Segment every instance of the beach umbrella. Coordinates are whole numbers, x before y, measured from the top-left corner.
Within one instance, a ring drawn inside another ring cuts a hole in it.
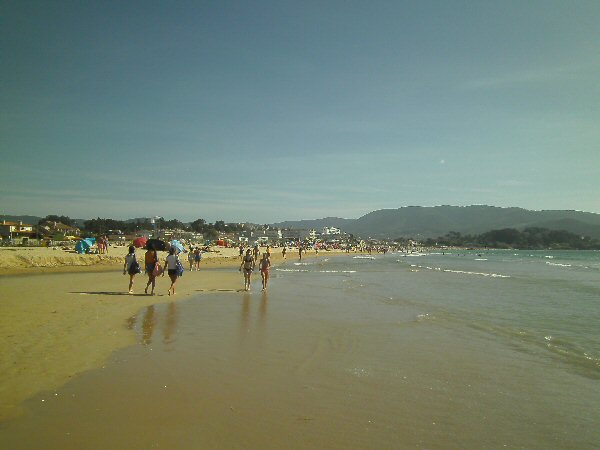
[[[133,245],[137,248],[144,248],[148,240],[146,237],[138,237],[133,241]]]
[[[94,245],[95,245],[96,239],[94,238],[86,238],[81,240],[77,243],[75,248],[76,252],[82,254],[86,253],[88,249]]]
[[[178,252],[182,252],[184,251],[184,247],[180,241],[178,240],[172,240],[170,243],[171,247],[175,247],[178,251]]]
[[[161,251],[165,251],[167,248],[167,243],[161,240],[155,239],[149,239],[146,243],[145,249],[146,248],[147,248],[151,245],[156,250]]]

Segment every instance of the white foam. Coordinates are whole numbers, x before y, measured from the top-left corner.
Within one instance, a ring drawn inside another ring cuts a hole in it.
[[[417,267],[421,269],[425,269],[435,271],[440,271],[448,273],[452,273],[461,274],[481,276],[495,278],[511,278],[511,276],[492,273],[475,272],[469,271],[456,270],[448,269],[444,269],[437,267],[422,266],[416,265],[411,265],[411,267]]]
[[[566,267],[572,267],[572,265],[570,264],[564,264],[558,263],[546,262],[547,265],[555,266]]]
[[[356,271],[354,270],[320,270],[319,273],[356,273]]]
[[[354,270],[323,270],[313,271],[306,269],[295,269],[279,268],[274,269],[277,271],[286,272],[297,272],[295,273],[302,272],[307,273],[307,272],[328,273],[356,273],[356,271]]]
[[[309,270],[305,269],[291,269],[277,268],[274,270],[284,272],[309,272]]]
[[[376,258],[372,256],[354,256],[353,259],[366,259],[375,260]]]

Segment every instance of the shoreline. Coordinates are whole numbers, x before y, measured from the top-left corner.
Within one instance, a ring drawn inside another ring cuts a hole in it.
[[[122,275],[122,264],[54,267],[45,268],[15,269],[10,274],[3,270],[0,279],[0,328],[3,332],[3,338],[0,342],[0,353],[4,356],[0,361],[0,421],[19,416],[22,402],[38,393],[57,389],[78,374],[101,367],[115,351],[136,344],[136,335],[127,325],[128,319],[137,315],[142,309],[152,305],[181,302],[198,295],[222,292],[243,292],[243,277],[237,269],[241,263],[239,256],[215,256],[202,259],[200,271],[190,272],[187,268],[182,279],[178,281],[176,296],[167,296],[168,277],[157,278],[156,296],[144,295],[143,291],[147,278],[143,273],[136,276],[133,295],[127,294],[128,276]],[[297,252],[284,260],[279,252],[271,255],[274,268],[285,261],[297,261]],[[261,282],[257,269],[253,277],[253,285]],[[316,256],[312,251],[305,258],[313,260]]]

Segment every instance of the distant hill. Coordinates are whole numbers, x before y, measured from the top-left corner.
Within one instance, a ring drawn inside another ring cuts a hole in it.
[[[320,228],[324,226],[336,226],[349,233],[363,237],[386,238],[410,237],[417,238],[434,238],[453,231],[463,234],[480,234],[494,229],[515,228],[520,230],[530,227],[536,227],[568,231],[574,233],[600,239],[600,214],[563,210],[532,211],[519,208],[504,208],[477,205],[464,207],[453,206],[419,207],[415,206],[374,211],[356,219],[346,219],[330,218],[289,222],[273,225],[294,228]]]

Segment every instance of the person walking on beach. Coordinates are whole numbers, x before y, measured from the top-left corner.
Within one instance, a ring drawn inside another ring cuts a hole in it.
[[[188,252],[188,256],[189,270],[192,271],[193,271],[195,260],[195,252],[193,247],[192,246]]]
[[[269,254],[270,253],[263,253],[262,258],[260,262],[260,267],[262,283],[262,290],[266,292],[269,276],[269,269],[271,265]]]
[[[282,255],[283,259],[286,259],[286,255],[287,249],[284,245],[284,247],[282,251]]]
[[[151,243],[147,248],[145,255],[145,270],[148,277],[148,281],[145,290],[146,295],[150,285],[152,286],[151,295],[154,295],[155,286],[156,282],[156,277],[158,274],[157,266],[159,263],[158,254]]]
[[[197,247],[194,253],[194,258],[196,271],[199,271],[200,269],[200,264],[202,257],[202,255],[200,247]]]
[[[258,262],[259,250],[259,245],[257,244],[256,243],[253,249],[253,254],[255,263],[257,260]]]
[[[245,291],[249,291],[251,282],[251,276],[255,266],[255,260],[252,254],[251,249],[247,249],[246,254],[243,259],[240,267],[239,271],[244,271],[244,277],[245,283],[244,287]]]
[[[299,258],[300,262],[302,260],[303,246],[301,245],[300,244],[298,248],[299,254]]]
[[[136,258],[135,252],[135,248],[132,244],[129,248],[129,252],[126,256],[123,271],[123,276],[127,273],[129,274],[130,278],[128,291],[129,295],[133,293],[133,289],[134,279],[135,275],[141,272],[141,270]]]
[[[175,285],[177,280],[179,276],[178,270],[178,266],[181,264],[176,253],[176,249],[173,247],[169,250],[169,254],[166,258],[164,266],[168,274],[171,281],[171,284],[168,291],[168,295],[175,295]],[[165,274],[164,270],[162,276],[164,276]]]
[[[242,260],[244,255],[244,249],[243,244],[240,244],[239,249],[239,254],[240,260]]]

